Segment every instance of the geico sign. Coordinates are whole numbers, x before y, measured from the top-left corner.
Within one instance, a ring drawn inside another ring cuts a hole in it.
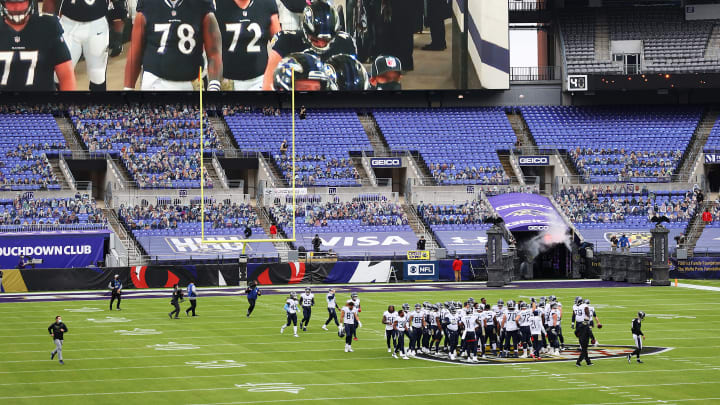
[[[535,231],[548,230],[549,228],[549,226],[528,226],[528,230],[531,231]]]
[[[534,157],[519,157],[519,164],[522,165],[549,165],[549,157],[545,156],[536,156]]]
[[[374,158],[376,159],[371,159],[371,166],[374,167],[401,167],[402,163],[400,158]]]

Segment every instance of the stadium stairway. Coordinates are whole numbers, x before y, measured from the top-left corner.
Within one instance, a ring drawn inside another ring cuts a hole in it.
[[[688,250],[688,257],[693,257],[694,249],[705,228],[706,224],[702,219],[702,213],[711,209],[714,200],[708,198],[703,202],[702,206],[698,208],[685,233],[686,235],[686,246]]]
[[[56,116],[55,118],[56,122],[64,137],[66,142],[67,148],[72,151],[72,155],[73,159],[84,159],[89,157],[86,149],[77,134],[70,120],[64,116]]]
[[[270,156],[265,156],[266,154],[264,153],[260,155],[260,159],[262,159],[267,167],[268,167],[273,178],[274,183],[279,187],[290,187],[290,182],[286,179],[277,163],[275,159]]]
[[[269,238],[270,232],[270,224],[271,226],[270,218],[268,212],[266,208],[261,206],[256,205],[252,208],[254,208],[261,225],[265,233]],[[293,248],[286,242],[272,242],[277,251],[280,257],[280,261],[284,262],[288,262],[288,251]],[[283,236],[278,233],[279,238]]]
[[[215,130],[220,149],[224,151],[227,150],[236,150],[238,149],[235,141],[227,124],[221,116],[214,115],[212,116],[208,116],[208,120],[214,129]]]
[[[124,265],[133,266],[143,265],[145,264],[143,259],[144,253],[142,249],[124,226],[120,222],[115,210],[106,208],[102,209],[108,221],[109,226],[121,242],[124,248],[127,253],[126,257],[120,257],[120,264]]]
[[[522,115],[518,112],[512,112],[508,111],[506,114],[509,122],[516,135],[521,147],[530,154],[537,154],[538,152],[537,146],[529,128]]]
[[[365,167],[362,162],[362,157],[356,156],[350,156],[351,159],[355,168],[358,172],[360,177],[360,181],[364,183],[370,182],[369,177],[369,176]]]
[[[688,147],[684,154],[678,167],[678,173],[683,178],[689,179],[704,162],[702,152],[714,125],[720,116],[720,111],[716,108],[710,108],[704,112],[703,116],[695,130],[691,139]]]
[[[116,158],[108,159],[109,164],[111,164],[114,168],[114,172],[119,176],[120,176],[126,187],[130,189],[137,189],[138,187],[136,183],[133,178],[128,171],[125,165]]]
[[[604,12],[597,15],[595,25],[595,36],[594,41],[595,57],[595,61],[610,62],[610,28],[607,20],[607,16]]]
[[[382,133],[382,132],[371,112],[357,112],[358,118],[362,125],[367,135],[374,152],[374,156],[390,156],[390,148]]]
[[[59,184],[64,191],[70,188],[69,183],[70,183],[61,169],[59,165],[59,158],[48,158],[49,163],[52,171],[54,175],[57,179]]]
[[[715,24],[711,32],[707,45],[706,50],[704,55],[705,59],[720,59],[720,24]]]
[[[523,172],[518,172],[515,167],[512,163],[510,155],[506,154],[500,154],[499,152],[498,156],[501,163],[506,174],[508,174],[511,178],[511,185],[525,185]]]
[[[211,162],[211,158],[205,157],[204,161],[205,161],[204,167],[205,167],[207,175],[210,179],[212,181],[213,187],[219,190],[223,188],[218,175],[214,167]]]
[[[425,225],[421,218],[417,215],[417,209],[411,204],[407,203],[404,197],[400,197],[403,210],[407,215],[408,223],[418,238],[421,236],[425,236],[426,242],[426,250],[431,251],[431,258],[434,258],[435,250],[440,246],[433,234]],[[408,249],[411,250],[415,250],[414,245]]]

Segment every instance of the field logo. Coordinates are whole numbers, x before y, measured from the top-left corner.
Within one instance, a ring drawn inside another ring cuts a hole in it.
[[[107,316],[106,318],[100,319],[88,318],[87,321],[95,323],[119,323],[130,322],[133,320],[123,317],[115,317]]]
[[[234,384],[238,388],[247,389],[248,392],[284,392],[297,394],[305,388],[291,383],[285,383],[279,382],[277,383],[261,383],[255,384],[251,383],[241,384]]]
[[[198,349],[201,347],[191,344],[181,344],[173,342],[169,342],[166,344],[146,345],[146,347],[155,349],[156,350],[166,351],[185,350],[189,350]]]
[[[163,332],[162,331],[158,331],[154,329],[148,329],[136,328],[132,330],[115,330],[114,332],[124,336],[140,336],[153,335],[162,334]]]
[[[240,363],[238,363],[234,360],[217,360],[213,361],[209,361],[205,362],[199,361],[190,361],[185,363],[186,365],[193,366],[199,369],[213,369],[236,368],[244,367],[247,365]]]
[[[417,354],[416,358],[433,361],[460,364],[476,365],[499,364],[535,363],[568,361],[576,361],[580,353],[579,345],[570,345],[557,356],[553,355],[542,354],[538,361],[531,358],[515,358],[511,357],[501,358],[486,353],[487,358],[478,358],[478,362],[470,362],[466,359],[461,357],[451,360],[446,353],[440,353],[436,355],[426,354]],[[607,346],[588,347],[588,353],[590,358],[594,360],[608,358],[624,358],[635,350],[635,346]],[[643,355],[649,355],[661,353],[672,349],[661,347],[646,347],[643,347]]]
[[[82,308],[75,308],[65,309],[65,311],[76,313],[87,313],[98,312],[102,312],[103,310],[99,308],[89,307],[84,307]]]

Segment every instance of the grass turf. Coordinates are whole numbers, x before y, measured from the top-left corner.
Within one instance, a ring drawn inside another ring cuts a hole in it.
[[[561,404],[679,403],[703,404],[720,403],[720,359],[714,354],[720,346],[720,315],[714,306],[720,304],[720,292],[670,288],[595,288],[591,289],[450,291],[361,294],[363,324],[352,353],[345,353],[333,326],[328,332],[319,329],[326,318],[324,299],[325,289],[315,288],[317,304],[308,330],[295,339],[291,328],[279,333],[285,318],[282,308],[285,295],[261,296],[252,318],[245,318],[247,303],[244,297],[201,297],[196,318],[167,319],[170,299],[124,299],[122,312],[107,312],[107,301],[24,302],[0,304],[3,327],[0,350],[0,403],[17,404],[141,404],[272,403],[288,402],[313,403],[381,404],[394,403],[432,404],[448,401],[459,404],[484,402]],[[647,346],[674,347],[670,352],[644,357],[645,364],[629,363],[623,358],[597,360],[594,367],[576,368],[574,362],[525,363],[514,365],[457,365],[417,359],[395,360],[386,351],[381,315],[387,305],[486,297],[489,301],[555,294],[565,306],[564,333],[569,343],[577,343],[569,327],[571,302],[577,294],[592,299],[604,328],[595,332],[601,344],[631,345],[630,322],[639,309],[649,314],[643,324]],[[53,345],[45,330],[59,313],[70,330],[65,339],[65,366],[49,359]],[[159,334],[124,337],[119,330],[153,329]],[[125,318],[128,322],[96,323],[87,319],[101,320],[108,316]],[[171,341],[189,350],[161,350]],[[70,312],[82,308],[100,308],[103,312]],[[338,293],[341,302],[348,295],[346,289]],[[276,392],[278,388],[296,392]]]

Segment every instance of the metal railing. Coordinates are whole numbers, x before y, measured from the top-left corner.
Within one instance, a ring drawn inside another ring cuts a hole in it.
[[[212,152],[212,165],[218,177],[221,186],[225,189],[229,188],[228,180],[225,171],[222,167],[215,152]]]
[[[512,0],[508,0],[508,11],[523,11],[525,12],[530,11],[541,11],[547,8],[546,0]]]
[[[561,80],[561,66],[540,66],[536,67],[510,67],[510,81],[557,81]]]
[[[12,225],[0,225],[0,233],[5,232],[46,232],[69,231],[79,231],[102,230],[107,230],[108,226],[106,222],[102,223],[97,223],[89,224],[85,223],[69,224],[44,224]]]

